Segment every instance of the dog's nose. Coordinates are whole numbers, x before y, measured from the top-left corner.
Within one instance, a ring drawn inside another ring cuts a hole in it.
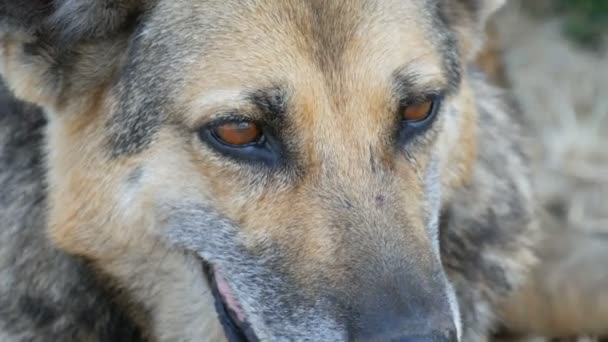
[[[458,342],[455,331],[444,334],[436,333],[437,334],[423,335],[405,335],[401,336],[397,335],[390,335],[383,334],[379,336],[367,336],[362,339],[355,339],[362,341],[387,342]]]
[[[406,336],[394,339],[390,339],[391,342],[456,342],[457,340],[454,333],[450,333],[447,335],[438,334],[419,336],[420,335],[414,336]]]
[[[350,340],[357,341],[400,342],[458,342],[457,333],[455,322],[449,308],[445,307],[441,300],[429,299],[420,302],[419,298],[403,303],[393,297],[391,302],[379,301],[374,303],[379,305],[372,309],[368,307],[357,315],[360,321],[350,326],[355,329],[350,330]],[[419,301],[418,305],[411,305],[411,302]]]
[[[383,331],[376,334],[370,334],[368,332],[361,335],[351,336],[354,337],[348,340],[357,341],[382,342],[458,342],[457,334],[455,330],[433,333],[426,335],[413,335],[401,334],[398,332]]]
[[[351,312],[353,319],[348,320],[350,340],[358,341],[399,342],[457,342],[456,321],[455,315],[451,308],[444,283],[438,281],[432,282],[415,282],[412,278],[404,279],[402,272],[380,280],[376,279],[376,283],[366,288],[366,292],[356,298],[356,304]]]

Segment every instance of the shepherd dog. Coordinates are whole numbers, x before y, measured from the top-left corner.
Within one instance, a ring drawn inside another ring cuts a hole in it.
[[[524,282],[536,259],[534,249],[539,231],[526,150],[526,124],[509,99],[487,82],[475,63],[487,20],[505,2],[501,0],[33,0],[2,2],[0,9],[0,72],[5,83],[0,104],[0,341],[486,341],[500,324],[498,313],[505,300]]]

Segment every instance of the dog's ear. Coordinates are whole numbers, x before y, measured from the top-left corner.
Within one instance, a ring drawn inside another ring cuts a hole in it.
[[[505,4],[507,0],[441,0],[441,4],[444,17],[447,19],[449,25],[456,31],[459,36],[462,53],[467,60],[471,60],[475,57],[481,46],[485,37],[485,30],[488,19],[499,9]]]
[[[0,71],[6,82],[18,97],[54,110],[68,97],[76,98],[82,94],[94,92],[94,87],[108,81],[116,71],[126,50],[129,38],[135,28],[138,15],[145,10],[146,0],[4,0],[0,4]]]

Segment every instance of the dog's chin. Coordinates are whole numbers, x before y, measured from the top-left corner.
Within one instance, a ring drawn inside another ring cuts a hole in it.
[[[259,341],[243,314],[241,308],[232,295],[226,293],[225,282],[212,266],[202,260],[204,274],[213,294],[215,307],[219,319],[223,327],[226,337],[229,342],[255,342]]]

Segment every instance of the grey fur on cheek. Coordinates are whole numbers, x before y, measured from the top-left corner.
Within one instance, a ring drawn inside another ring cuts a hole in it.
[[[439,172],[439,161],[437,157],[433,156],[430,161],[426,172],[424,181],[425,189],[425,206],[426,212],[425,214],[427,222],[427,229],[431,237],[436,254],[439,256],[439,228],[438,230],[441,201],[441,182]]]
[[[225,257],[227,249],[241,255],[244,251],[240,250],[244,248],[238,238],[238,227],[228,220],[222,217],[213,210],[197,204],[187,203],[175,206],[166,206],[161,208],[161,212],[172,213],[165,219],[166,237],[169,242],[195,252],[204,259],[212,263],[230,262],[230,257],[227,261]]]

